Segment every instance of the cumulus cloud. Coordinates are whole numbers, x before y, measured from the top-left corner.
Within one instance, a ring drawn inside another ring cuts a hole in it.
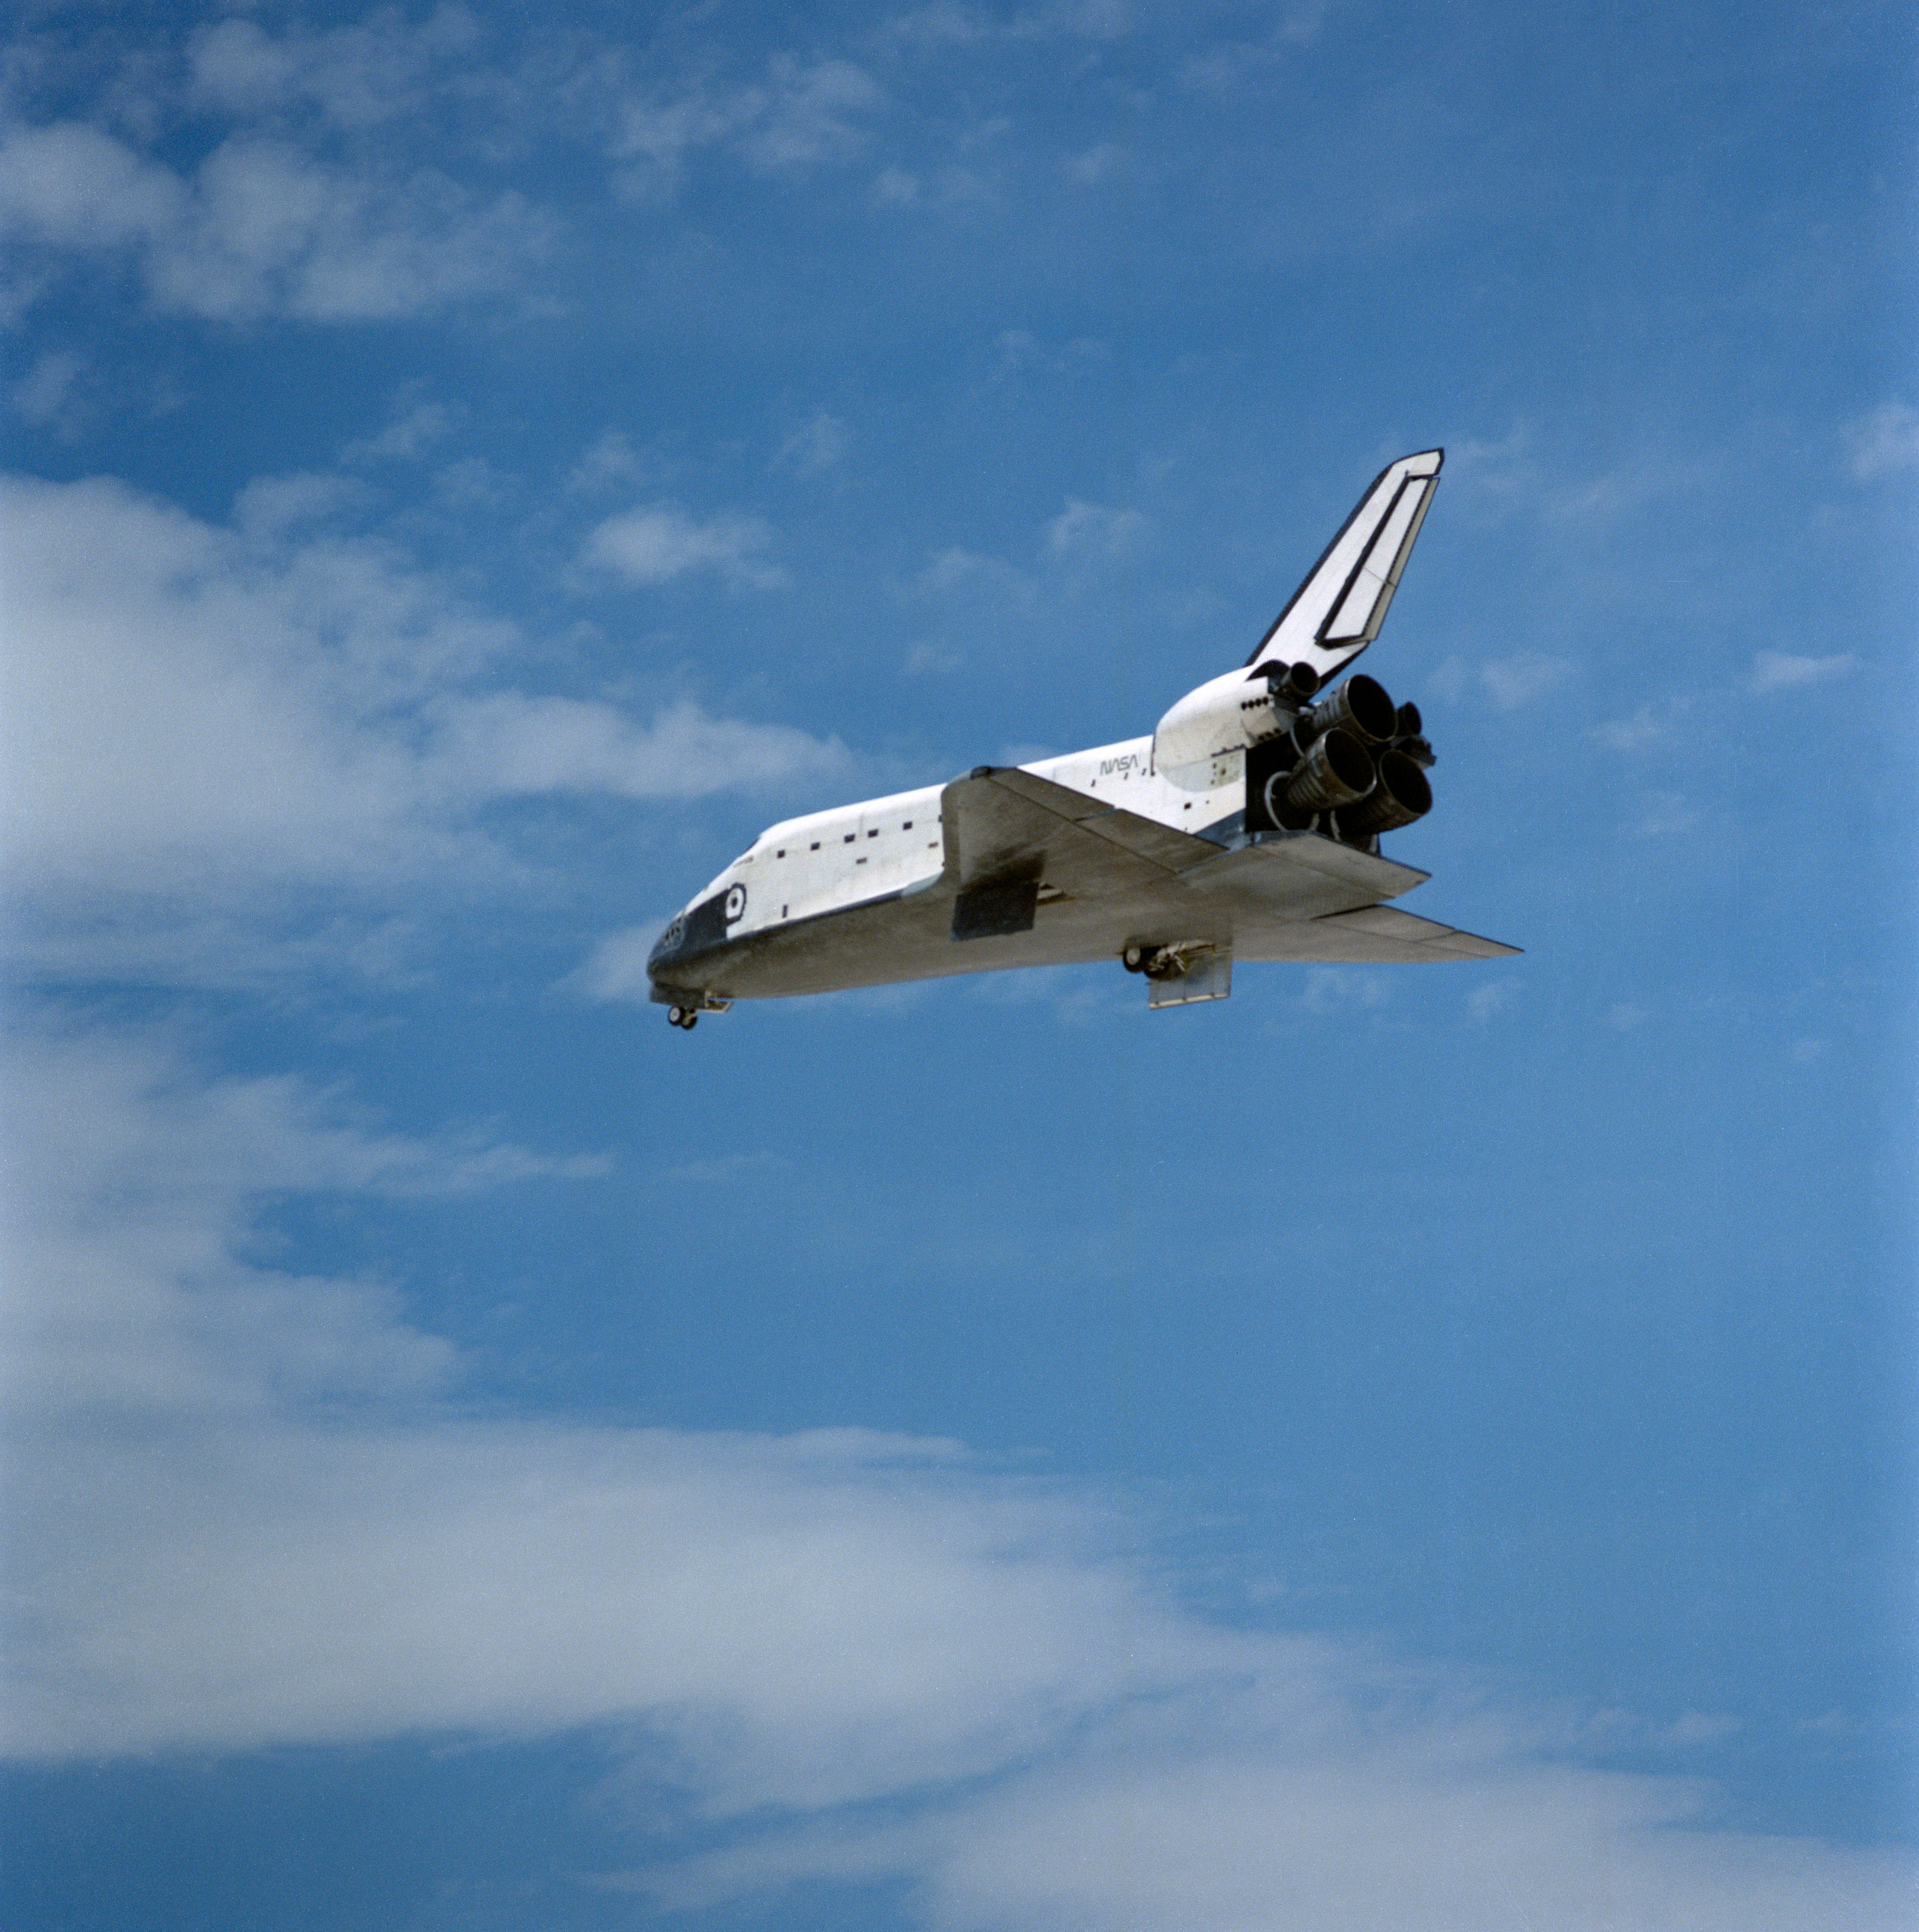
[[[28,266],[85,256],[130,263],[156,310],[210,320],[245,320],[274,314],[333,323],[414,315],[518,286],[552,239],[550,223],[520,196],[508,191],[481,202],[436,170],[341,166],[283,140],[245,130],[230,136],[185,176],[86,123],[16,128],[0,142],[0,234]]]
[[[844,752],[786,727],[716,718],[682,701],[643,723],[604,700],[527,694],[510,688],[505,674],[520,639],[514,627],[474,608],[389,544],[340,528],[336,514],[361,486],[333,476],[260,478],[241,494],[232,528],[218,528],[103,478],[69,485],[0,478],[0,512],[10,530],[10,650],[0,738],[4,752],[7,868],[16,891],[78,887],[147,895],[177,890],[202,904],[273,881],[385,888],[400,880],[484,880],[501,861],[475,817],[490,801],[539,793],[597,792],[634,799],[694,798],[738,786],[764,787],[839,768]]]
[[[605,520],[589,534],[582,552],[583,561],[638,584],[658,584],[694,572],[711,572],[739,587],[769,587],[784,581],[784,574],[765,556],[774,539],[772,528],[761,519],[724,513],[701,523],[668,504],[640,507]]]
[[[1856,668],[1857,660],[1854,653],[1843,652],[1822,656],[1799,656],[1764,650],[1755,654],[1750,681],[1754,692],[1762,694],[1831,680],[1846,674]]]
[[[1909,1920],[1910,1861],[1707,1828],[1710,1792],[1696,1782],[1585,1767],[1565,1726],[1357,1646],[1271,1628],[1229,1628],[1185,1608],[1123,1517],[1095,1492],[994,1470],[949,1443],[842,1429],[781,1437],[476,1419],[457,1412],[458,1352],[409,1322],[395,1295],[361,1282],[280,1275],[250,1258],[259,1202],[288,1190],[380,1192],[583,1178],[591,1166],[483,1144],[408,1142],[288,1082],[205,1082],[165,1048],[64,1035],[30,1041],[7,1094],[13,1426],[9,1458],[8,1749],[30,1760],[346,1743],[403,1735],[511,1739],[594,1726],[616,1778],[601,1802],[668,1792],[695,1821],[731,1820],[727,1850],[705,1856],[657,1828],[647,1868],[598,1877],[670,1907],[749,1896],[819,1876],[905,1883],[913,1917],[937,1927],[1178,1932],[1507,1925],[1759,1932],[1811,1923],[1880,1932]]]

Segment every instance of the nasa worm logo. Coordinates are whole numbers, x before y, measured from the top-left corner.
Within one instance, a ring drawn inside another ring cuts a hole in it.
[[[724,907],[724,920],[729,924],[736,922],[742,916],[747,904],[747,891],[743,884],[736,884],[730,888],[726,896]]]

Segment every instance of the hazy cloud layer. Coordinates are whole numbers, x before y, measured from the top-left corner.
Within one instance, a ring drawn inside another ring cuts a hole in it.
[[[822,1876],[907,1880],[924,1923],[947,1928],[1887,1928],[1909,1922],[1912,1874],[1894,1858],[1703,1829],[1708,1794],[1687,1781],[1583,1768],[1565,1729],[1351,1646],[1283,1632],[1226,1629],[1183,1609],[1096,1495],[982,1468],[951,1444],[847,1431],[778,1438],[462,1419],[457,1352],[412,1323],[391,1287],[280,1274],[247,1257],[260,1203],[288,1191],[367,1194],[589,1181],[594,1166],[487,1144],[409,1142],[287,1080],[207,1082],[163,1045],[48,1031],[25,1042],[8,1093],[10,1408],[38,1426],[10,1455],[10,1748],[31,1759],[370,1739],[409,1733],[522,1736],[598,1725],[637,1790],[666,1784],[699,1816],[757,1820],[731,1852],[677,1861],[668,1838],[648,1867],[599,1881],[687,1904]]]

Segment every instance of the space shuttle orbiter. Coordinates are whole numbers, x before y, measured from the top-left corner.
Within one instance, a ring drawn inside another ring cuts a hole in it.
[[[1245,664],[1198,686],[1171,706],[1150,735],[1016,767],[981,766],[950,782],[785,820],[764,832],[673,920],[648,960],[652,998],[682,1028],[736,1000],[784,996],[986,970],[1112,959],[1144,976],[1152,1006],[1226,997],[1234,959],[1397,963],[1495,958],[1518,950],[1419,917],[1387,904],[1430,876],[1382,856],[1379,838],[1429,810],[1432,754],[1416,706],[1398,704],[1368,675],[1339,676],[1378,634],[1438,482],[1442,451],[1402,457],[1378,476]]]

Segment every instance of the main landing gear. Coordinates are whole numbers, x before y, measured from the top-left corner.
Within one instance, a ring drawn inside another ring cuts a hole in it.
[[[1120,958],[1128,972],[1144,974],[1150,980],[1161,980],[1177,976],[1185,970],[1185,961],[1180,950],[1176,947],[1147,946],[1135,943],[1125,946]]]

